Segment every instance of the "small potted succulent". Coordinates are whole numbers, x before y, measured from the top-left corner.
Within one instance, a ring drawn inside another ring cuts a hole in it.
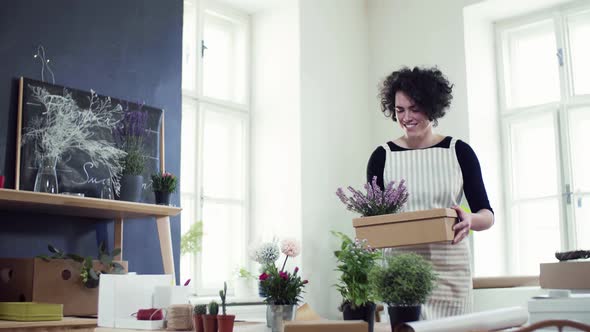
[[[217,332],[218,328],[217,316],[218,314],[219,306],[217,302],[215,301],[211,301],[208,306],[208,308],[209,314],[204,316],[204,331],[207,332]]]
[[[421,256],[414,253],[405,253],[388,257],[386,266],[378,266],[373,269],[370,274],[370,279],[375,293],[379,299],[388,304],[388,310],[392,332],[397,325],[407,322],[415,321],[419,319],[421,311],[421,305],[426,302],[427,298],[435,287],[436,275],[432,268],[432,264],[426,260]]]
[[[178,183],[178,178],[174,174],[167,172],[163,172],[151,175],[152,183],[152,189],[155,194],[155,198],[156,204],[163,205],[170,205],[170,194],[176,191]]]
[[[208,307],[204,304],[198,304],[194,306],[193,315],[193,321],[195,329],[195,332],[205,332],[204,327],[203,318],[206,313]]]
[[[342,297],[342,303],[339,307],[343,313],[344,320],[365,320],[368,324],[368,331],[372,332],[374,327],[375,313],[375,298],[369,280],[369,273],[376,265],[377,261],[381,256],[380,252],[368,245],[366,240],[352,239],[343,233],[337,232],[331,232],[336,236],[340,238],[341,242],[340,250],[334,252],[338,262],[336,270],[342,273],[336,286]]]
[[[226,302],[227,288],[227,284],[228,283],[224,282],[224,289],[219,291],[220,296],[222,305],[222,315],[217,316],[219,332],[232,332],[233,330],[235,315],[226,315]]]

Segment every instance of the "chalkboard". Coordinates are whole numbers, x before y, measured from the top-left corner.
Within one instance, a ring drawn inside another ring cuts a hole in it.
[[[117,190],[122,168],[119,161],[122,151],[116,144],[115,129],[126,112],[139,111],[147,113],[147,125],[143,148],[145,163],[142,203],[154,203],[154,196],[151,190],[151,179],[150,175],[163,169],[164,165],[161,159],[163,147],[163,122],[164,110],[153,107],[97,94],[93,91],[85,91],[21,77],[19,92],[19,106],[17,132],[17,140],[16,189],[33,191],[38,168],[41,160],[49,155],[56,156],[56,168],[59,192],[82,193],[87,197],[99,197],[104,185],[109,178]],[[71,137],[78,138],[72,141]]]

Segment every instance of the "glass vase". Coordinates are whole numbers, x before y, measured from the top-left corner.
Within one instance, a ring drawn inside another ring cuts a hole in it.
[[[51,193],[58,194],[58,184],[56,170],[57,157],[48,157],[46,156],[41,158],[35,181],[34,187],[34,191],[37,192]]]
[[[284,321],[291,321],[294,319],[295,311],[295,305],[269,305],[268,311],[271,330],[273,332],[283,332],[284,328]]]

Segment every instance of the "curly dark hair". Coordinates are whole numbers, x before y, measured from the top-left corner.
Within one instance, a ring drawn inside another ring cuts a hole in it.
[[[393,72],[383,81],[379,94],[382,112],[388,117],[391,117],[393,121],[397,121],[395,109],[395,98],[396,92],[402,91],[414,101],[421,111],[425,112],[430,121],[438,122],[436,120],[443,117],[451,103],[453,86],[443,74],[440,70],[435,67],[431,68],[423,68],[415,67],[411,69],[404,67],[399,70]]]

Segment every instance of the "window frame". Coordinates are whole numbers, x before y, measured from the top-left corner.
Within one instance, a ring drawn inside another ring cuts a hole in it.
[[[193,223],[202,219],[204,201],[233,205],[238,204],[243,207],[243,216],[245,233],[243,234],[245,247],[241,254],[246,268],[251,269],[252,265],[247,258],[247,246],[250,241],[251,209],[251,192],[250,188],[251,160],[251,88],[252,84],[251,77],[251,20],[249,15],[222,4],[209,0],[184,0],[185,4],[189,3],[193,5],[197,22],[192,22],[196,27],[197,46],[195,51],[196,67],[196,73],[191,73],[196,76],[195,89],[189,90],[182,87],[182,99],[183,105],[187,102],[194,103],[196,114],[197,141],[194,148],[197,161],[194,167],[194,187],[196,217]],[[203,65],[202,46],[205,14],[207,10],[211,10],[245,26],[246,30],[245,53],[245,102],[242,104],[231,101],[208,97],[203,95]],[[205,113],[203,105],[211,105],[215,110],[206,111],[237,115],[243,119],[245,139],[242,141],[244,154],[244,193],[243,200],[229,200],[222,197],[205,197],[203,190],[203,164],[204,120]],[[192,255],[190,275],[194,276],[193,288],[198,296],[217,296],[219,288],[204,288],[201,284],[203,269],[200,263],[204,247],[201,252]],[[231,283],[228,287],[228,294],[233,294]]]
[[[566,202],[569,195],[574,200],[572,164],[568,113],[570,109],[582,106],[590,107],[590,94],[574,96],[571,55],[567,25],[567,19],[569,15],[590,11],[590,5],[579,1],[494,23],[495,42],[496,68],[499,107],[501,150],[503,161],[504,185],[503,196],[506,209],[505,246],[506,252],[515,252],[516,235],[514,231],[517,222],[513,220],[513,208],[517,202],[513,196],[513,162],[511,158],[511,142],[510,126],[530,114],[540,114],[544,112],[550,112],[554,119],[554,128],[558,162],[557,175],[560,216],[560,236],[561,250],[574,250],[576,246],[575,204]],[[508,107],[507,94],[507,70],[505,59],[509,51],[508,46],[508,41],[503,34],[509,30],[544,20],[551,19],[554,25],[556,41],[556,51],[562,48],[563,64],[559,66],[560,99],[555,102],[523,107]],[[515,255],[508,255],[505,268],[509,275],[515,273],[517,261]],[[529,201],[535,199],[527,198],[518,201]]]

